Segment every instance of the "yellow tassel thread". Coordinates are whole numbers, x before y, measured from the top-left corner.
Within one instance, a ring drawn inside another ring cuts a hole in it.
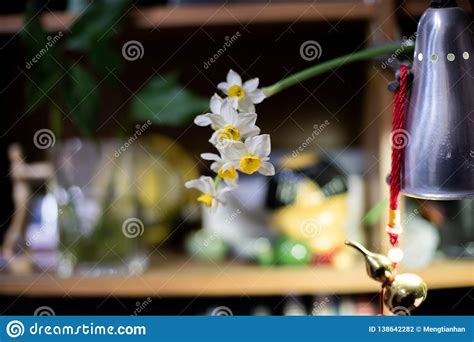
[[[388,224],[390,227],[397,227],[401,226],[401,223],[400,210],[395,210],[389,209],[389,213]]]

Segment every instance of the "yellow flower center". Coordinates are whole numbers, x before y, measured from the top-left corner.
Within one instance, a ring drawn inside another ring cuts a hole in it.
[[[197,201],[202,203],[207,206],[206,207],[210,208],[212,206],[213,198],[211,195],[207,194],[203,194],[197,198]]]
[[[258,156],[252,155],[246,155],[240,158],[240,167],[241,171],[248,174],[252,174],[258,170],[261,166],[262,162],[261,160]]]
[[[237,85],[232,85],[228,90],[228,96],[231,97],[238,97],[236,98],[241,99],[245,96],[245,92],[241,86]]]
[[[227,139],[230,140],[240,140],[240,134],[239,130],[235,127],[231,125],[228,125],[223,128],[218,137],[220,141]]]
[[[236,169],[233,167],[229,167],[228,169],[224,170],[223,171],[222,166],[218,171],[218,176],[222,177],[223,179],[232,180],[236,179],[238,175]]]

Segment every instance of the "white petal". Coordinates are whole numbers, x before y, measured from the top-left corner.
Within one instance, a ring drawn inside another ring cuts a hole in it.
[[[201,158],[205,160],[217,161],[221,161],[221,157],[219,155],[212,153],[203,153],[202,155],[201,153]]]
[[[238,102],[238,107],[241,112],[250,113],[254,113],[255,111],[255,106],[254,106],[250,97],[246,96],[244,98],[239,101]]]
[[[244,114],[240,114],[236,115],[238,119],[237,118],[237,123],[236,127],[240,130],[242,130],[246,127],[250,128],[254,127],[257,119],[257,114],[253,113],[242,113]]]
[[[234,179],[224,179],[225,184],[226,184],[232,187],[232,188],[236,188],[238,184],[238,178]]]
[[[260,128],[256,126],[253,126],[255,127],[244,129],[246,130],[242,130],[241,133],[242,138],[245,139],[250,137],[254,137],[260,134]]]
[[[239,109],[238,108],[240,109],[239,101],[238,97],[230,97],[226,99],[230,102],[231,106],[235,109]]]
[[[210,108],[212,113],[216,114],[220,114],[220,111],[223,100],[219,95],[215,94],[211,97],[210,104]]]
[[[221,161],[217,162],[218,161],[214,162],[213,162],[210,167],[212,171],[214,171],[215,173],[219,173],[218,172],[222,165],[222,162]]]
[[[194,122],[196,125],[204,127],[212,124],[211,120],[209,118],[209,113],[207,114],[197,115],[199,116],[195,117]]]
[[[270,154],[271,150],[271,146],[270,135],[266,134],[248,138],[245,140],[245,144],[249,152],[250,153],[257,156],[261,157],[266,157]]]
[[[236,140],[228,139],[225,137],[220,138],[219,136],[223,131],[221,128],[213,133],[211,137],[208,141],[220,151],[226,147],[226,146],[232,142],[236,142],[234,141]],[[225,159],[223,155],[222,158],[224,158]]]
[[[218,84],[217,87],[219,89],[226,94],[227,94],[227,89],[228,91],[229,86],[226,82],[222,82]]]
[[[224,163],[223,162],[222,167],[221,165],[223,171],[225,171],[229,169],[231,167],[237,168],[238,166],[236,162],[234,161],[228,161]]]
[[[209,119],[214,127],[219,128],[223,128],[226,126],[226,122],[222,115],[209,113],[208,116]]]
[[[233,114],[227,115],[226,120],[227,123],[235,127],[240,131],[246,127],[247,126],[253,127],[255,124],[257,117],[257,115],[252,113],[246,113],[240,114],[235,110],[233,110]]]
[[[276,173],[275,172],[274,166],[271,163],[267,162],[263,162],[259,170],[257,171],[263,175],[268,176],[272,176]]]
[[[221,110],[221,114],[225,120],[227,124],[232,124],[232,123],[234,119],[237,115],[236,109],[233,107],[232,103],[227,100],[226,100],[222,103]]]
[[[206,176],[201,176],[200,179],[202,179],[205,184],[206,190],[205,194],[206,193],[212,194],[215,192],[214,185],[214,180],[212,177]]]
[[[236,85],[241,86],[242,84],[242,80],[239,74],[238,74],[234,71],[231,69],[230,69],[227,75],[227,77],[226,79],[229,86]]]
[[[243,84],[243,87],[246,93],[248,93],[252,92],[257,89],[259,83],[259,79],[258,78],[254,78],[247,81]]]
[[[212,213],[214,214],[216,211],[219,204],[219,201],[217,199],[213,197],[211,204],[211,208],[205,207],[204,206],[202,207],[208,210]]]
[[[222,202],[225,196],[224,195],[229,192],[235,190],[235,188],[236,187],[227,185],[221,184],[223,185],[220,185],[216,192],[216,196],[220,202]]]
[[[222,156],[227,161],[240,161],[241,156],[246,154],[247,149],[245,145],[245,144],[240,141],[228,141],[224,146],[220,147],[218,147],[218,149]]]
[[[248,94],[249,98],[251,99],[252,103],[256,104],[260,103],[265,99],[265,95],[262,90],[257,89],[249,93]]]
[[[211,137],[208,141],[213,145],[220,151],[226,147],[226,146],[232,142],[234,142],[234,140],[228,139],[219,139],[219,136],[222,132],[221,128],[213,133]],[[223,155],[222,158],[224,158],[225,159]]]
[[[212,178],[208,176],[202,176],[198,179],[191,180],[185,183],[186,188],[195,188],[204,193],[212,193],[213,191],[213,182],[214,182]]]

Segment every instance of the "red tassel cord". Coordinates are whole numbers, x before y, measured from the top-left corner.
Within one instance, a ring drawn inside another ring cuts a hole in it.
[[[391,157],[390,190],[390,204],[388,224],[386,228],[389,238],[390,243],[393,248],[398,248],[400,235],[402,231],[399,206],[399,200],[401,177],[401,171],[404,149],[409,142],[409,137],[408,133],[405,129],[406,100],[408,91],[409,71],[406,65],[400,66],[400,75],[399,86],[394,95],[394,101],[392,122],[391,143],[392,152]],[[380,294],[380,313],[383,317],[383,303],[384,289],[383,285]],[[395,273],[399,262],[392,261]]]
[[[399,208],[400,176],[404,149],[409,142],[409,136],[405,128],[405,123],[406,101],[408,90],[408,77],[409,71],[406,65],[400,66],[400,75],[399,86],[394,95],[394,101],[392,125],[391,142],[392,149],[391,162],[390,187],[390,203],[389,220],[387,230],[390,242],[393,247],[398,247],[399,243],[399,237],[402,231]]]

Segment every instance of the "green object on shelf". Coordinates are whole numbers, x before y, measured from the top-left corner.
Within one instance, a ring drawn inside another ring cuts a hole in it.
[[[311,254],[309,248],[302,242],[284,237],[282,237],[277,243],[275,249],[275,254],[277,263],[281,265],[305,265],[310,263],[311,258]]]
[[[215,233],[206,229],[202,229],[192,233],[187,237],[186,242],[186,248],[189,254],[193,256],[200,257],[204,259],[222,260],[228,255],[229,249],[228,244]]]
[[[263,266],[269,266],[275,264],[275,251],[271,243],[268,239],[264,238],[259,238],[256,242],[257,246],[257,250],[256,259],[257,263]]]

